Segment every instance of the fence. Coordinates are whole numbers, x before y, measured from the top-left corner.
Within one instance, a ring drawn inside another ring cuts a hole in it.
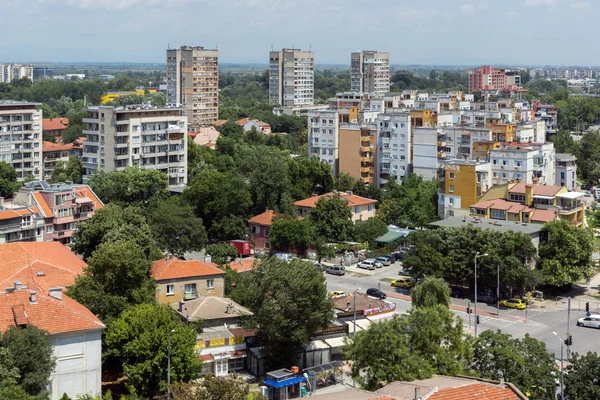
[[[586,303],[589,303],[589,309],[590,313],[600,314],[600,302],[594,301],[583,300],[575,299],[571,299],[571,310],[576,311],[586,311]],[[555,300],[556,306],[557,308],[561,308],[568,309],[568,297],[557,296]]]

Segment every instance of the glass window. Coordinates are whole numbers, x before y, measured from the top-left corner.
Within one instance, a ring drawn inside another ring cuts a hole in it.
[[[361,210],[360,207],[355,207],[355,213],[358,214],[359,214]]]
[[[491,210],[491,218],[494,219],[498,219],[505,220],[506,218],[506,212],[502,210]]]
[[[167,284],[166,287],[166,292],[167,296],[171,296],[174,295],[174,284]]]
[[[450,172],[449,175],[449,179],[454,180],[455,178],[455,174],[454,172]]]
[[[449,192],[454,192],[454,185],[450,185],[449,190]]]
[[[206,282],[207,285],[207,289],[214,289],[214,279],[207,279]]]
[[[185,284],[184,288],[184,292],[187,294],[188,294],[192,293],[196,291],[196,284],[194,283],[190,284]]]

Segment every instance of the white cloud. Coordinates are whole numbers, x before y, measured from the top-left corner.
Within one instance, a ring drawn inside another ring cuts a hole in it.
[[[554,6],[559,4],[561,0],[526,0],[525,2],[525,6]]]
[[[582,2],[580,2],[572,4],[571,7],[571,8],[578,9],[585,9],[590,7],[590,3],[586,1]]]
[[[490,5],[486,2],[481,2],[477,4],[468,3],[464,4],[462,4],[459,8],[459,9],[462,13],[467,14],[472,14],[476,12],[478,10],[487,9]]]
[[[75,8],[86,9],[115,10],[122,10],[134,7],[135,6],[142,5],[145,7],[159,5],[163,7],[179,3],[185,3],[191,0],[37,0],[37,4],[61,5]]]

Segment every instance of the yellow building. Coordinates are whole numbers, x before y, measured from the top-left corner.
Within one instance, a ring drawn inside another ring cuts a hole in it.
[[[122,96],[132,95],[143,96],[146,92],[151,93],[156,93],[159,91],[156,89],[136,89],[135,91],[131,91],[113,92],[106,94],[101,97],[101,104],[104,105]]]
[[[499,142],[507,143],[514,142],[515,136],[515,125],[513,124],[494,123],[491,125],[492,131],[492,141]]]
[[[473,143],[473,159],[486,160],[488,159],[489,152],[496,149],[500,149],[503,143],[492,141],[477,141]]]
[[[375,125],[363,124],[341,124],[339,130],[338,157],[338,173],[345,173],[362,182],[369,185],[376,185],[377,145],[377,128]]]
[[[490,164],[487,162],[483,163],[470,160],[447,160],[440,166],[438,178],[440,185],[438,200],[438,213],[441,219],[456,216],[463,216],[469,214],[469,206],[477,202],[481,195],[486,192],[491,185],[490,178]]]
[[[470,206],[470,214],[481,218],[528,223],[544,223],[562,218],[575,226],[583,226],[585,215],[585,205],[578,199],[585,195],[580,192],[570,192],[564,187],[511,182],[503,185],[496,185],[484,195],[475,203]]]
[[[411,123],[411,127],[433,127],[437,126],[437,113],[431,110],[411,110],[410,113]]]

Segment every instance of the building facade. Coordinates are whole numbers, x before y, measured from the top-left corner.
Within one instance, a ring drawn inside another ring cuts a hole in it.
[[[49,179],[56,166],[57,162],[61,162],[66,164],[71,156],[75,156],[81,159],[83,152],[83,144],[84,140],[81,138],[72,143],[65,144],[46,141],[43,142],[43,160],[44,158],[43,173],[44,179]]]
[[[32,65],[8,64],[0,64],[0,82],[8,83],[19,80],[19,79],[26,78],[33,81],[34,75],[34,69]]]
[[[22,180],[32,175],[36,179],[41,179],[43,167],[42,140],[42,111],[38,109],[39,103],[34,103],[11,101],[0,101],[0,160],[11,164],[17,172],[17,179]]]
[[[219,97],[218,93],[219,71],[218,50],[195,46],[183,46],[179,49],[167,49],[167,105],[184,105],[190,129],[195,130],[201,126],[206,126],[218,120],[218,113]]]
[[[558,186],[565,187],[569,190],[576,190],[577,186],[577,171],[576,158],[573,154],[557,153],[556,158],[555,169],[556,181],[555,185]]]
[[[84,121],[85,126],[83,132],[86,136],[83,151],[84,183],[88,180],[97,169],[108,172],[122,170],[127,167],[136,166],[142,169],[152,169],[164,172],[168,177],[169,187],[182,187],[187,183],[187,118],[185,109],[180,107],[132,106],[120,107],[100,106],[88,108]]]
[[[511,71],[507,71],[502,68],[495,68],[491,66],[481,66],[477,69],[469,70],[469,92],[472,93],[479,91],[499,91],[520,86],[521,82],[520,75]]]
[[[284,107],[308,105],[313,105],[314,101],[314,53],[311,51],[303,51],[299,49],[283,49],[280,51],[271,51],[269,54],[269,100],[270,104],[279,105]]]
[[[378,141],[377,158],[377,184],[383,186],[389,181],[390,177],[395,177],[398,182],[411,172],[412,156],[411,119],[409,113],[387,113],[378,115],[376,120]]]
[[[351,78],[351,88],[352,92],[369,93],[373,93],[383,95],[390,91],[390,62],[389,53],[385,53],[374,51],[361,51],[351,53],[351,66],[350,70]]]
[[[492,167],[492,179],[494,184],[502,184],[514,180],[520,180],[525,183],[536,183],[550,185],[554,185],[555,181],[555,152],[553,143],[534,143],[530,144],[512,143],[504,144],[500,147],[489,151],[489,157]]]
[[[347,174],[367,185],[376,185],[377,173],[376,174],[377,162],[377,126],[373,123],[351,124],[345,123],[341,123],[339,133],[339,153],[338,172]]]
[[[339,123],[337,110],[324,110],[322,111],[312,111],[308,113],[308,153],[309,157],[316,157],[321,161],[329,163],[331,165],[334,176],[337,175],[338,165],[337,167],[339,139]]]
[[[340,196],[341,200],[347,202],[347,207],[351,208],[352,217],[353,222],[368,220],[376,215],[376,207],[377,201],[375,200],[355,195],[351,192],[331,192],[318,196],[314,196],[292,203],[297,207],[298,217],[305,218],[310,214],[311,210],[315,208],[318,201],[323,198],[327,199],[331,199],[337,194]]]

